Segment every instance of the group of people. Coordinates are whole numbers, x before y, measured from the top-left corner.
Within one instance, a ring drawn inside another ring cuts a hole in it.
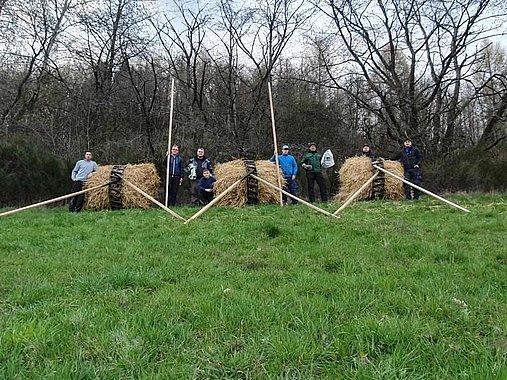
[[[213,188],[216,180],[213,174],[213,165],[210,159],[206,157],[204,148],[198,148],[194,157],[193,156],[185,167],[178,145],[173,145],[163,161],[163,167],[167,173],[168,189],[168,205],[175,206],[178,192],[186,175],[190,182],[190,202],[194,205],[206,205],[213,199]],[[306,174],[309,202],[316,202],[315,189],[315,182],[319,186],[320,200],[324,202],[329,201],[325,181],[323,176],[322,155],[317,150],[317,144],[312,142],[308,146],[308,151],[302,158],[300,163]],[[402,149],[390,158],[394,160],[399,160],[403,165],[405,179],[416,185],[420,185],[422,181],[421,166],[423,157],[419,149],[413,145],[411,140],[406,138]],[[294,196],[298,195],[298,184],[296,180],[298,172],[298,165],[296,159],[290,154],[288,145],[283,145],[278,156],[278,162],[285,181],[284,190]],[[73,182],[72,192],[82,191],[85,183],[98,169],[96,162],[92,160],[92,155],[91,151],[86,151],[83,160],[78,160],[70,176]],[[72,198],[69,207],[69,212],[78,212],[82,209],[84,201],[84,194],[80,194]],[[419,199],[420,194],[419,190],[407,184],[404,184],[405,196],[408,200]],[[362,148],[362,155],[368,157],[373,161],[378,159],[369,145],[365,144]],[[283,194],[283,204],[289,204],[288,196]],[[297,199],[291,198],[290,203],[294,205],[298,203]],[[276,162],[274,154],[269,161]]]

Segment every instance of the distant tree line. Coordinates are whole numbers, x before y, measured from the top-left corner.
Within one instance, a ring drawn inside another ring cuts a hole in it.
[[[166,2],[131,0],[1,0],[0,5],[0,143],[1,168],[5,175],[33,176],[34,191],[23,200],[2,193],[0,204],[33,200],[57,190],[36,191],[43,178],[35,177],[32,171],[43,170],[35,163],[24,171],[7,160],[20,159],[19,152],[32,149],[57,161],[62,173],[89,148],[99,163],[160,162],[167,148],[171,79],[176,81],[173,122],[173,142],[178,143],[187,158],[201,145],[218,162],[248,154],[268,159],[273,151],[267,83],[272,84],[278,141],[290,145],[295,156],[302,155],[309,141],[316,141],[321,148],[332,148],[338,161],[357,153],[363,143],[372,144],[380,156],[389,157],[408,135],[423,150],[435,190],[505,190],[506,153],[507,63],[505,47],[495,42],[505,31],[505,4],[499,1],[481,0],[442,1],[404,0],[380,0],[373,4],[355,0],[327,1],[281,0],[255,0],[245,3],[217,0],[205,3],[177,0]],[[58,180],[69,180],[67,173]]]

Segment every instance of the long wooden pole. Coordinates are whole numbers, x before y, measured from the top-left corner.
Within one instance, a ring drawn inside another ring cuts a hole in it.
[[[308,202],[295,196],[271,183],[253,174],[251,174],[252,177],[274,189],[281,191],[284,194],[292,198],[297,200],[303,204],[315,210],[328,216],[331,216],[339,219],[340,217],[332,214],[323,209],[319,208]]]
[[[270,105],[271,117],[272,125],[272,129],[274,145],[274,152],[275,162],[277,169],[277,176],[278,188],[282,189],[282,184],[280,174],[279,164],[278,151],[278,146],[276,132],[274,112],[274,108],[273,104],[272,95],[271,84],[269,80],[268,83],[268,90]],[[283,200],[282,193],[280,190],[280,205],[283,205]]]
[[[205,212],[221,199],[233,189],[253,172],[254,171],[250,171],[235,182],[231,185],[224,191],[221,193],[209,203],[186,221],[185,224],[187,224],[201,215]]]
[[[337,215],[340,211],[347,207],[350,203],[352,203],[357,196],[369,185],[372,183],[375,178],[380,174],[377,170],[368,180],[368,181],[363,184],[357,191],[347,198],[344,204],[337,210],[333,213],[333,215]]]
[[[141,189],[129,181],[124,178],[120,175],[118,175],[127,185],[131,187],[142,195],[163,209],[174,217],[180,220],[185,222],[186,220],[178,214],[161,203]]]
[[[390,175],[420,191],[421,191],[451,206],[459,209],[465,212],[469,213],[471,211],[467,209],[454,203],[443,198],[419,186],[408,181],[403,178],[396,175],[377,165],[373,165],[373,167],[384,172],[385,173]]]
[[[165,198],[165,206],[168,207],[169,185],[169,172],[170,160],[172,137],[173,110],[174,98],[174,78],[172,78],[171,87],[170,111],[169,120],[169,131],[168,135],[167,156],[166,175]]]
[[[75,196],[89,192],[103,187],[109,185],[110,182],[83,190],[66,195],[44,201],[34,204],[26,206],[13,210],[5,212],[0,214],[0,216],[7,216],[19,212],[37,207],[53,203],[59,201],[67,199]]]

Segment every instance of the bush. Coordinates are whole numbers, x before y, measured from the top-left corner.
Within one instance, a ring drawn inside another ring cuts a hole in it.
[[[15,138],[9,141],[0,141],[0,207],[29,204],[68,193],[71,187],[70,178],[71,164],[47,152],[45,148],[36,143],[20,138]]]

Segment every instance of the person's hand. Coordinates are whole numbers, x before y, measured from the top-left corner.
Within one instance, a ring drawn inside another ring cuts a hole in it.
[[[291,180],[294,180],[296,179],[296,176],[294,175],[293,174],[291,178],[293,179]]]
[[[181,187],[183,180],[183,178],[180,178],[179,184]]]
[[[92,177],[94,174],[94,172],[92,172],[88,174],[87,177],[88,179]]]
[[[214,189],[205,189],[205,191],[210,192],[214,191],[212,190]]]

